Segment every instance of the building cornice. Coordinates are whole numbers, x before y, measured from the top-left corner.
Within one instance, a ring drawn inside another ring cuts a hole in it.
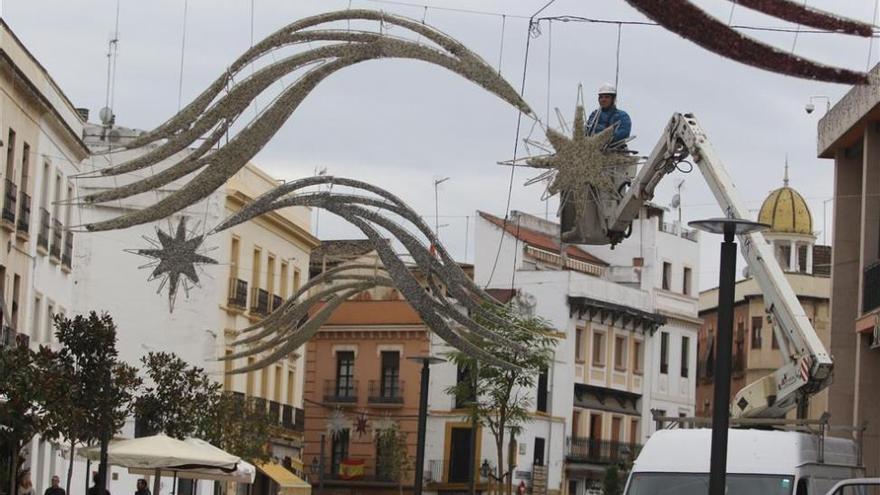
[[[667,318],[662,315],[648,312],[627,306],[585,297],[578,297],[568,296],[568,302],[571,316],[582,318],[586,315],[588,320],[619,327],[625,329],[629,324],[633,330],[640,329],[644,332],[652,334],[661,326],[667,323]]]
[[[81,138],[63,118],[58,110],[14,62],[6,50],[0,47],[0,69],[8,73],[15,87],[19,89],[35,103],[42,112],[52,116],[49,120],[60,132],[60,136],[65,140],[67,145],[76,153],[77,160],[81,161],[90,155],[90,151]],[[66,99],[62,93],[62,98]]]
[[[293,239],[304,247],[306,251],[310,251],[320,245],[320,240],[299,225],[276,212],[273,211],[256,217],[252,220],[259,224],[272,230],[279,231]],[[226,195],[227,203],[232,210],[235,211],[254,200],[251,197],[239,190],[229,190]]]

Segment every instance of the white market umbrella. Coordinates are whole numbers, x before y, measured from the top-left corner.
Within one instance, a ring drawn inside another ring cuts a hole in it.
[[[192,474],[202,471],[210,475],[230,474],[235,472],[241,462],[240,458],[215,447],[201,440],[195,439],[184,441],[161,434],[153,436],[122,440],[111,441],[108,448],[108,463],[119,466],[153,471],[156,478],[153,492],[158,494],[158,481],[163,472],[180,473],[188,471]],[[92,461],[100,461],[100,446],[94,446],[78,450],[80,455]]]
[[[200,479],[220,481],[230,481],[253,484],[256,474],[256,466],[240,459],[234,470],[230,472],[227,470],[215,468],[194,468],[169,470],[163,469],[160,476],[176,476],[187,479]],[[183,441],[210,454],[219,455],[231,455],[201,439],[189,437]],[[130,474],[155,475],[155,470],[133,467],[128,468]]]

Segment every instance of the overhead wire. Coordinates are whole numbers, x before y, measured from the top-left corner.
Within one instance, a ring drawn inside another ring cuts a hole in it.
[[[503,225],[499,238],[498,245],[490,274],[484,287],[489,287],[494,276],[500,256],[507,224],[509,217],[509,212],[512,196],[516,167],[511,166],[508,188]],[[530,17],[526,35],[526,41],[524,53],[522,77],[520,92],[520,96],[524,95],[527,74],[529,53],[535,20],[538,15],[555,2],[557,0],[550,0]],[[515,137],[514,142],[513,159],[515,160],[518,152],[522,118],[523,114],[522,110],[518,109],[517,113]]]
[[[182,92],[184,73],[185,50],[186,40],[187,15],[188,13],[188,0],[184,0],[182,27],[181,48],[180,61],[179,76],[178,99],[178,112],[181,108],[182,102]]]

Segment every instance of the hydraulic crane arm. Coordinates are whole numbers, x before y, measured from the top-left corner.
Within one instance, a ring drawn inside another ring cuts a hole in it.
[[[806,399],[830,384],[833,363],[781,269],[772,249],[760,232],[739,235],[742,253],[763,294],[765,308],[774,325],[774,329],[785,363],[780,369],[745,387],[736,395],[731,406],[731,414],[735,417],[781,417],[797,405],[798,398]],[[625,193],[606,219],[607,238],[612,244],[620,241],[645,202],[653,198],[655,188],[662,179],[677,168],[677,164],[690,155],[728,218],[748,218],[748,212],[738,195],[733,182],[693,114],[676,114],[670,120],[663,135]]]

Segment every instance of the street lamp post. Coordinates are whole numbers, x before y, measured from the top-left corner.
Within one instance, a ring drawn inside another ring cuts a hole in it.
[[[725,495],[729,415],[729,411],[733,329],[733,318],[736,266],[736,245],[734,235],[753,233],[770,227],[766,224],[731,218],[715,218],[711,219],[689,222],[689,226],[714,234],[723,234],[724,238],[721,247],[720,272],[718,298],[718,335],[716,352],[711,446],[709,495]]]
[[[445,362],[445,360],[441,358],[430,356],[411,356],[406,359],[422,364],[421,373],[419,413],[418,420],[417,445],[414,487],[414,495],[421,495],[422,492],[425,450],[426,424],[427,417],[428,389],[430,373],[430,365]]]
[[[320,434],[320,459],[316,458],[313,458],[311,465],[312,474],[317,476],[318,482],[319,493],[323,495],[324,475],[325,444],[325,434]]]

